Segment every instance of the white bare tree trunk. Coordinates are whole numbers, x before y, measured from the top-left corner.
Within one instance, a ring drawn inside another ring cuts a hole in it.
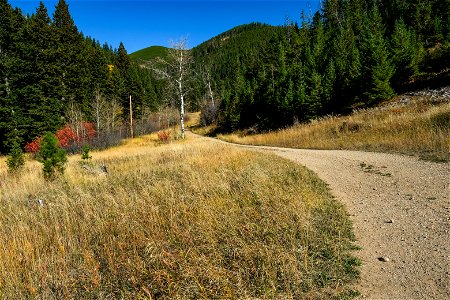
[[[134,138],[133,123],[133,118],[132,101],[132,97],[130,94],[129,99],[129,107],[130,113],[129,111],[130,117],[130,130],[131,138]]]
[[[101,130],[100,111],[101,109],[102,95],[101,95],[99,90],[97,88],[96,93],[94,105],[94,111],[96,119],[96,124],[97,134],[97,138],[99,135]]]
[[[180,98],[181,103],[180,108],[180,114],[181,132],[181,138],[183,139],[185,138],[185,134],[184,117],[184,98],[182,94]]]
[[[183,52],[185,47],[183,46],[179,51],[179,75],[178,84],[179,88],[180,104],[180,117],[181,133],[181,137],[184,141],[185,136],[184,119],[184,99],[183,82],[184,84],[183,77],[185,69],[184,71],[183,67],[184,65],[183,56]]]
[[[212,91],[210,78],[208,76],[208,87],[211,100],[212,107],[215,108],[215,104],[213,92]]]
[[[185,126],[184,122],[185,112],[185,105],[187,90],[189,87],[189,76],[191,57],[189,50],[187,48],[187,42],[186,38],[181,38],[179,41],[173,42],[167,60],[160,59],[157,65],[150,65],[154,72],[162,78],[168,80],[168,87],[171,92],[171,99],[174,92],[179,101],[180,109],[179,107],[180,116],[181,138],[185,139]]]
[[[6,77],[4,78],[5,82],[5,86],[7,97],[11,96],[10,95],[10,89],[9,84],[8,77]]]

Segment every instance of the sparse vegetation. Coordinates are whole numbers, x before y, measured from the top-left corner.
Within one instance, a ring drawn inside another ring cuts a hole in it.
[[[0,254],[0,298],[85,299],[195,299],[242,298],[327,299],[355,294],[347,286],[357,274],[355,267],[359,262],[350,255],[353,248],[351,224],[343,206],[331,196],[326,185],[311,172],[298,165],[274,156],[250,152],[197,139],[161,145],[156,134],[131,140],[118,147],[94,153],[93,164],[108,164],[108,176],[99,177],[83,171],[76,156],[70,157],[64,180],[46,181],[40,176],[35,161],[27,161],[22,177],[9,176],[4,164],[0,165]]]
[[[372,109],[358,111],[348,116],[341,117],[331,116],[316,120],[306,124],[301,124],[282,130],[266,133],[249,135],[245,132],[241,132],[217,136],[221,139],[236,143],[258,145],[265,145],[298,148],[325,149],[344,149],[400,153],[410,155],[416,155],[424,159],[435,161],[450,161],[450,103],[446,102],[438,104],[429,96],[426,100],[417,98],[409,104],[401,105],[387,105]],[[203,134],[213,131],[213,127],[201,129],[195,132]],[[400,97],[393,100],[399,101]]]

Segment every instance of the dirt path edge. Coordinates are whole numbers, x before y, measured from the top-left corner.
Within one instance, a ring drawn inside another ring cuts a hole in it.
[[[392,154],[339,150],[308,150],[273,147],[228,144],[258,151],[268,151],[301,164],[312,170],[323,180],[328,183],[333,193],[339,201],[345,204],[353,222],[358,245],[362,247],[356,254],[362,261],[361,278],[354,288],[360,292],[363,299],[450,299],[450,204],[449,187],[450,175],[449,164],[426,162],[413,157]],[[215,142],[226,143],[215,139],[203,137]]]

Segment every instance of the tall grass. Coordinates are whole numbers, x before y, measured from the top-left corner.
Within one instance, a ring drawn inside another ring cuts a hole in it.
[[[399,153],[419,156],[425,159],[440,161],[449,161],[450,157],[450,102],[438,104],[424,100],[417,100],[408,105],[395,105],[359,111],[349,116],[341,117],[332,116],[320,119],[307,124],[301,124],[285,129],[268,133],[252,135],[246,135],[245,132],[217,136],[221,139],[232,142],[245,144],[278,146],[282,147],[324,149],[344,149]]]
[[[357,274],[354,266],[358,263],[351,255],[353,237],[350,222],[342,205],[333,199],[324,183],[308,170],[280,158],[198,140],[161,145],[155,135],[132,140],[120,147],[100,152],[93,152],[93,163],[106,163],[109,171],[108,176],[98,176],[85,172],[76,156],[70,158],[65,177],[53,182],[45,182],[42,178],[40,167],[35,161],[28,161],[22,175],[10,176],[3,161],[0,165],[0,299],[155,299],[280,298],[327,299],[348,293],[348,284]]]

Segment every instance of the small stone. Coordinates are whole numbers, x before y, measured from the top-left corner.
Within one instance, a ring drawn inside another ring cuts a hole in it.
[[[382,257],[378,257],[378,260],[382,262],[388,262],[391,260],[387,257],[381,256]]]
[[[384,223],[392,224],[393,222],[393,220],[391,219],[387,219],[389,220],[385,220]]]

